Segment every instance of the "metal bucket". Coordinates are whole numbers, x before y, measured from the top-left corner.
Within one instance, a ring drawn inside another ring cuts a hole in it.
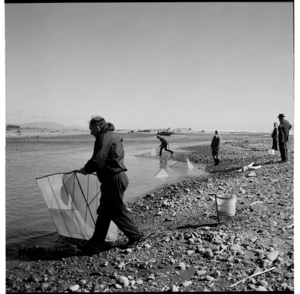
[[[219,195],[215,195],[216,198],[217,210],[219,216],[235,216],[236,201],[236,197],[235,195],[231,196]]]

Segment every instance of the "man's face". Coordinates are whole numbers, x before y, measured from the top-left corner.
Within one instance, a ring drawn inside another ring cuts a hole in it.
[[[96,137],[100,130],[99,126],[95,125],[90,125],[89,129],[90,129],[91,132],[89,133],[92,135],[96,138]]]
[[[283,117],[278,117],[279,121],[282,122],[283,121]]]

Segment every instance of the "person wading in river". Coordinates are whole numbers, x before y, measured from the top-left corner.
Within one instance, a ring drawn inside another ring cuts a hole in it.
[[[124,159],[123,139],[113,132],[115,127],[110,122],[106,123],[105,119],[99,116],[94,116],[90,121],[89,126],[91,133],[95,138],[94,150],[92,157],[79,172],[85,175],[96,172],[98,178],[101,183],[101,194],[100,205],[97,210],[98,217],[95,225],[95,229],[92,237],[86,245],[80,247],[82,252],[92,254],[100,252],[104,247],[105,240],[109,227],[112,220],[118,227],[128,238],[128,243],[123,247],[129,247],[138,243],[144,236],[138,229],[134,223],[129,217],[127,213],[126,208],[123,202],[123,195],[129,183],[126,173],[127,169],[123,163]]]
[[[165,149],[165,151],[167,151],[171,153],[171,158],[174,152],[168,149],[167,150],[168,144],[167,140],[162,137],[159,135],[157,135],[157,138],[161,141],[161,145],[159,146],[160,148],[159,156],[163,155],[162,154],[162,150]]]

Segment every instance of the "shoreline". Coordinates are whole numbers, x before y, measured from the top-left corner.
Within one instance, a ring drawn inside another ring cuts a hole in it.
[[[132,253],[123,250],[118,247],[91,257],[79,256],[75,246],[68,244],[48,250],[44,248],[29,248],[24,251],[27,256],[27,260],[6,261],[7,293],[20,292],[27,285],[32,292],[42,288],[50,292],[67,291],[69,287],[77,285],[80,290],[87,292],[97,290],[113,292],[126,291],[168,291],[176,288],[185,291],[214,291],[293,290],[294,285],[293,264],[293,227],[289,223],[293,221],[293,142],[289,148],[290,162],[286,164],[278,164],[278,155],[271,157],[266,151],[270,145],[270,138],[261,140],[252,139],[245,143],[242,139],[224,143],[221,147],[222,164],[213,167],[209,146],[204,145],[185,147],[189,153],[189,160],[193,163],[201,162],[207,165],[208,177],[182,181],[154,190],[135,202],[128,204],[130,215],[145,234],[154,233],[155,237],[149,238],[143,246],[135,248]],[[209,216],[215,215],[211,193],[234,194],[238,197],[236,216],[229,220],[224,221],[217,227],[203,226],[199,223],[212,222]],[[249,171],[238,173],[237,169],[254,161],[261,164],[261,169],[255,170],[255,176],[249,176]],[[230,288],[230,285],[249,276],[257,269],[271,271]],[[120,282],[120,276],[126,277],[129,283],[126,287]],[[186,153],[177,153],[176,160],[183,161]],[[88,267],[92,259],[93,268]],[[276,258],[266,258],[273,254]],[[52,266],[56,269],[49,273]],[[105,260],[107,265],[101,266]],[[122,262],[127,266],[120,266]]]
[[[22,129],[6,130],[6,138],[19,138],[26,137],[30,138],[39,137],[48,137],[63,136],[86,135],[90,134],[88,127],[86,130],[80,129],[33,129],[35,128],[30,129]],[[185,135],[208,135],[213,136],[215,131],[194,131],[182,130],[174,133],[170,136],[163,136],[167,138]],[[267,132],[245,131],[225,131],[220,134],[223,135],[235,135],[246,134],[250,135],[257,134],[270,134]],[[116,133],[122,134],[151,135],[155,136],[158,131],[154,131],[146,132],[138,131],[132,132],[128,130],[115,130]]]

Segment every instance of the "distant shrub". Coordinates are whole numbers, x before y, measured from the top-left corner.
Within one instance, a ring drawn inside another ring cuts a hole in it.
[[[7,125],[6,130],[15,129],[21,129],[21,127],[16,125]]]

